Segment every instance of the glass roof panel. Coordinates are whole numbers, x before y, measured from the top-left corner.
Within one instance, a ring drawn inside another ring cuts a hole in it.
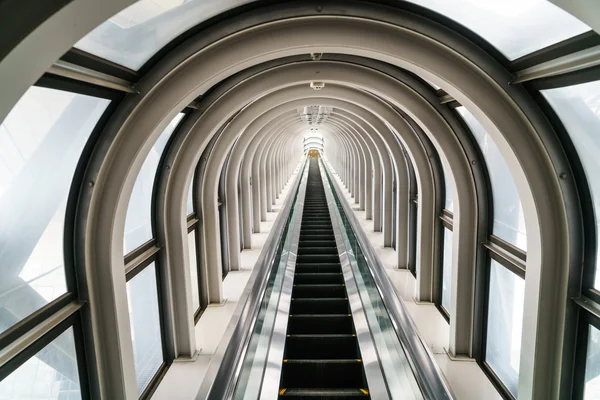
[[[590,30],[588,26],[570,14],[546,0],[406,0],[437,12],[450,18],[472,30],[492,44],[508,58],[512,60]]]
[[[64,246],[70,235],[65,236],[65,228],[68,224],[67,203],[73,180],[83,150],[94,128],[111,101],[53,89],[31,86],[21,98],[0,126],[0,334],[9,328],[67,292],[65,262]],[[0,387],[0,399],[15,397],[5,397]]]
[[[127,8],[103,23],[75,44],[76,48],[132,69],[137,70],[158,51],[176,37],[190,28],[218,14],[243,4],[251,2],[250,0],[141,0]]]
[[[597,173],[600,169],[600,161],[598,157],[600,149],[600,80],[577,85],[541,91],[560,118],[568,132],[577,152],[587,178],[587,183],[591,192],[596,221],[596,230],[600,233],[600,178]],[[597,232],[596,238],[597,242],[596,253],[596,271],[594,288],[600,290],[600,258],[597,254],[600,250],[600,236]]]

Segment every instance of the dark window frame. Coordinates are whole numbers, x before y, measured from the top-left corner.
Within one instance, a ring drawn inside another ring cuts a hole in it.
[[[172,364],[172,360],[168,359],[166,348],[167,346],[165,315],[164,313],[165,307],[165,302],[163,293],[161,289],[161,283],[163,280],[160,265],[159,257],[160,247],[154,253],[138,263],[125,274],[126,283],[133,279],[150,265],[154,264],[156,281],[156,287],[158,298],[159,320],[161,336],[162,354],[163,361],[161,365],[147,385],[142,393],[138,398],[142,400],[150,399],[153,394],[166,373]]]
[[[0,367],[0,381],[6,378],[70,328],[73,328],[73,335],[80,391],[82,399],[87,400],[92,398],[90,384],[88,374],[85,348],[83,340],[83,331],[81,319],[81,308],[65,318],[31,344],[25,348]]]

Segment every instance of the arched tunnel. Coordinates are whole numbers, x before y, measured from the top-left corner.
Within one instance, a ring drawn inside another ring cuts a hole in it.
[[[593,0],[383,0],[315,1],[181,0],[0,0],[0,339],[0,399],[347,399],[600,399],[600,293],[598,215],[600,204],[600,2]]]

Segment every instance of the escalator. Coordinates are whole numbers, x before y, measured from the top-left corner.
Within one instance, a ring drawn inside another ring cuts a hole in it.
[[[212,361],[196,398],[212,400],[273,400],[278,399],[335,400],[359,398],[385,400],[454,399],[428,348],[419,336],[415,325],[388,278],[382,265],[336,181],[335,172],[316,154],[303,160],[294,184],[295,189],[286,200],[253,271],[247,288],[240,298],[234,316]]]
[[[368,388],[341,266],[317,158],[311,158],[309,168],[296,262],[279,391],[279,398],[335,400],[358,397],[369,398]]]

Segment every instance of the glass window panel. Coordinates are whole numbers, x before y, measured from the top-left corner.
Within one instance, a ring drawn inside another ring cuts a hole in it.
[[[106,21],[88,34],[77,43],[75,47],[98,56],[132,69],[137,70],[159,50],[172,40],[192,27],[205,21],[212,17],[230,9],[250,2],[250,0],[143,0],[137,2]]]
[[[18,102],[0,126],[0,277],[0,333],[66,292],[63,249],[66,204],[74,173],[82,151],[94,127],[110,101],[72,93],[32,86]]]
[[[156,267],[153,262],[133,278],[127,282],[127,293],[130,318],[131,335],[133,343],[134,357],[138,394],[143,392],[163,363],[162,341],[156,275]]]
[[[136,179],[129,203],[126,218],[124,240],[124,252],[127,254],[149,240],[153,237],[151,221],[152,209],[152,195],[157,169],[164,149],[170,137],[183,115],[180,113],[171,121],[167,127],[161,134],[147,156]]]
[[[14,371],[6,378],[0,382],[0,399],[21,400],[77,400],[81,398],[77,359],[72,328],[69,328]]]
[[[445,196],[445,203],[444,208],[450,211],[454,211],[453,208],[454,183],[454,178],[451,170],[443,160],[441,163],[443,171],[444,176]]]
[[[492,139],[474,116],[464,107],[458,107],[457,111],[461,114],[474,136],[483,154],[491,182],[493,201],[493,234],[526,251],[527,247],[527,238],[523,210],[519,194],[515,182],[504,158]]]
[[[521,340],[523,316],[525,280],[521,278],[494,260],[491,260],[490,270],[489,297],[487,324],[487,331],[485,355],[485,360],[499,378],[516,398],[517,395],[519,367],[521,348]]]
[[[570,14],[546,0],[407,0],[431,9],[454,20],[470,29],[496,47],[508,58],[512,60],[582,33],[592,29]]]
[[[585,400],[595,400],[600,399],[600,331],[590,324],[588,332],[588,337],[586,363],[585,378],[584,397]]]
[[[193,213],[194,212],[193,201],[193,186],[194,188],[193,179],[191,183],[190,182],[190,187],[188,192],[187,205],[186,204],[187,211],[187,215],[189,215]]]
[[[199,288],[198,271],[197,257],[196,246],[196,235],[194,230],[188,234],[188,246],[189,250],[190,270],[191,280],[192,298],[192,302],[194,313],[198,310],[200,306]]]
[[[598,222],[598,214],[600,210],[600,178],[597,173],[600,169],[600,130],[600,82],[593,82],[573,86],[541,91],[561,119],[571,138],[584,168],[593,201],[596,216],[597,232],[600,232],[600,226]],[[600,290],[600,273],[596,273],[594,287]],[[600,257],[596,256],[596,270],[597,272],[600,265]],[[596,238],[600,241],[600,237],[598,233]]]
[[[452,256],[453,234],[448,228],[444,228],[443,256],[442,273],[442,305],[450,314],[451,306],[451,296],[452,274]]]

